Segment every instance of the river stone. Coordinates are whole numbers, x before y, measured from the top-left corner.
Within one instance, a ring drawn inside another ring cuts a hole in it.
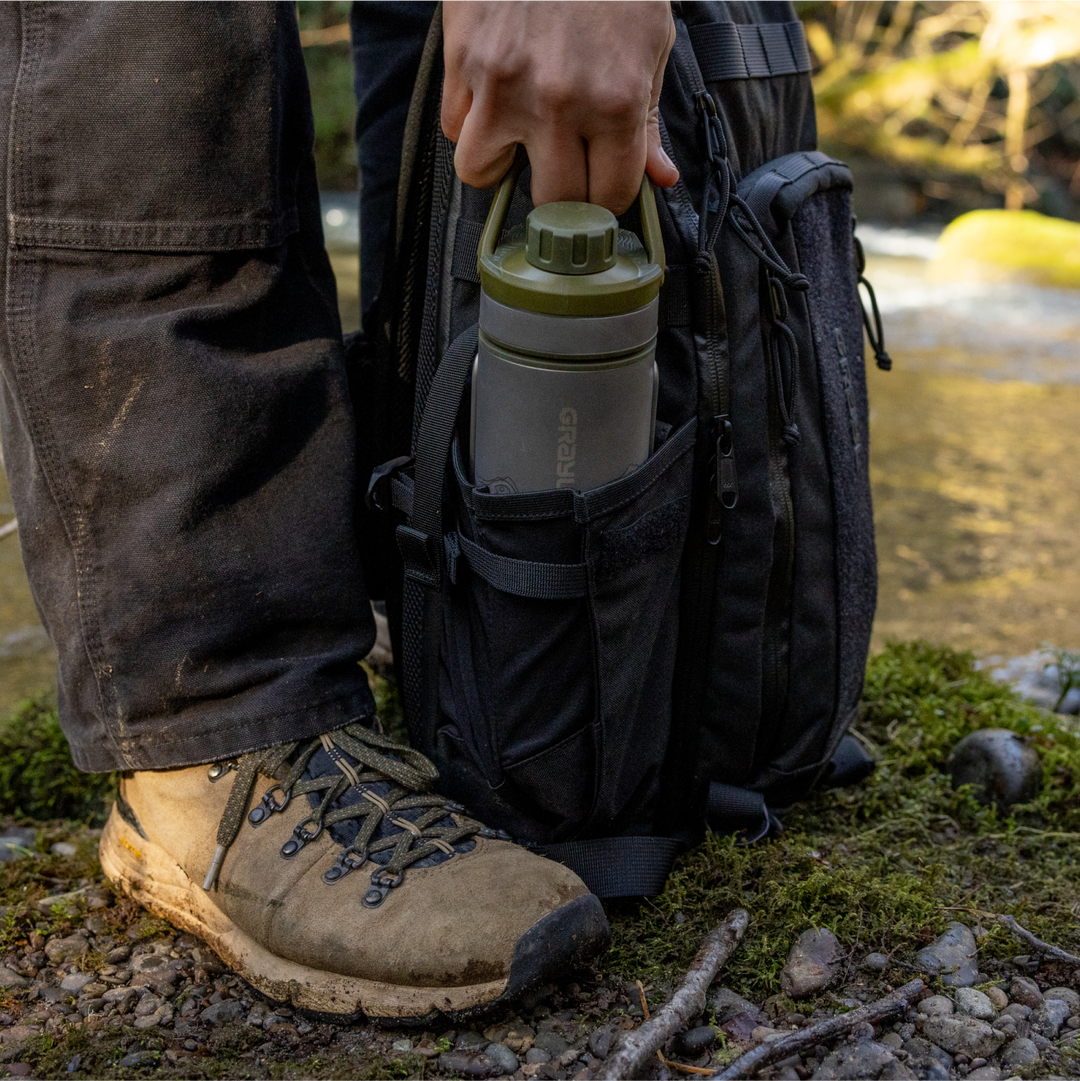
[[[519,1061],[516,1055],[504,1045],[499,1043],[493,1043],[488,1045],[484,1052],[484,1056],[498,1074],[511,1074],[519,1069]]]
[[[997,1015],[993,1004],[988,996],[982,992],[970,987],[960,987],[956,993],[956,1005],[958,1013],[972,1017],[982,1021],[992,1022]]]
[[[1064,987],[1054,987],[1044,992],[1044,1000],[1059,1000],[1067,1003],[1070,1007],[1073,1014],[1080,1012],[1080,994],[1070,988]]]
[[[1001,1057],[1002,1065],[1008,1068],[1018,1068],[1026,1066],[1036,1061],[1039,1057],[1038,1051],[1033,1041],[1027,1038],[1021,1037],[1013,1040],[1005,1047]]]
[[[1028,977],[1018,976],[1011,981],[1009,992],[1011,1002],[1029,1007],[1033,1009],[1043,1004],[1044,996],[1034,981]]]
[[[866,1037],[860,1039],[853,1045],[844,1045],[829,1054],[813,1074],[814,1079],[837,1079],[837,1081],[856,1081],[860,1079],[877,1078],[885,1066],[895,1060],[891,1049]]]
[[[538,1033],[534,1039],[534,1046],[542,1049],[550,1054],[553,1058],[565,1052],[569,1047],[568,1041],[560,1035],[554,1032],[547,1031]]]
[[[946,932],[916,955],[916,961],[928,974],[940,976],[944,985],[952,987],[969,987],[974,984],[977,972],[977,947],[972,932],[962,923],[952,922]]]
[[[716,1043],[717,1037],[716,1031],[710,1026],[699,1026],[686,1031],[677,1038],[677,1046],[681,1054],[689,1058],[696,1058],[706,1052]]]
[[[725,987],[719,987],[708,997],[708,1004],[718,1025],[722,1025],[740,1013],[754,1013],[758,1010],[755,1005],[733,991]]]
[[[972,1058],[990,1058],[1006,1039],[1005,1034],[985,1022],[964,1016],[956,1017],[940,1016],[927,1018],[922,1027],[923,1037],[953,1055],[963,1053]]]
[[[987,1065],[970,1071],[967,1075],[968,1081],[1001,1081],[1003,1074],[999,1069],[993,1066]]]
[[[36,830],[29,828],[9,828],[0,835],[0,862],[18,859],[25,855],[22,849],[33,851],[36,845]]]
[[[78,993],[95,981],[95,976],[93,973],[73,972],[61,979],[60,986],[62,990],[74,993]]]
[[[1062,1000],[1047,998],[1042,1006],[1035,1009],[1028,1019],[1037,1032],[1051,1039],[1057,1035],[1061,1027],[1072,1013],[1070,1005]]]
[[[526,1065],[548,1063],[552,1057],[550,1053],[538,1047],[532,1047],[525,1054]]]
[[[990,988],[985,992],[988,998],[996,1010],[1000,1011],[1006,1008],[1009,1004],[1009,999],[1006,993],[999,987],[995,986]]]
[[[0,966],[0,990],[18,989],[29,986],[30,980],[20,975],[8,966]]]
[[[891,1062],[887,1064],[879,1075],[880,1081],[918,1081],[918,1075],[914,1072],[905,1064],[894,1058]]]
[[[928,1017],[935,1016],[946,1016],[951,1015],[955,1012],[954,1002],[948,997],[941,995],[933,995],[921,1000],[917,1005],[917,1011]]]
[[[793,998],[805,997],[828,986],[838,974],[842,959],[839,942],[831,931],[825,928],[811,928],[801,934],[792,948],[780,977],[781,985],[784,991]]]
[[[873,952],[866,955],[862,963],[867,970],[880,972],[885,970],[889,965],[889,958],[884,954],[877,952]]]
[[[988,728],[974,732],[960,740],[954,747],[948,763],[954,789],[966,784],[974,785],[977,798],[985,804],[993,803],[1003,810],[1017,803],[1028,802],[1038,794],[1042,779],[1042,766],[1038,752],[1019,735],[1007,729]]]
[[[58,964],[66,960],[70,960],[80,957],[88,951],[89,945],[85,936],[74,934],[66,937],[52,936],[45,945],[45,953],[53,964]]]
[[[1029,1017],[1032,1011],[1031,1007],[1017,1002],[1013,1002],[1004,1009],[1001,1013],[1001,1019],[1011,1018],[1017,1022],[1025,1020]]]
[[[491,1072],[491,1065],[483,1054],[475,1051],[453,1051],[441,1054],[438,1060],[439,1070],[453,1077],[468,1078],[487,1078]]]
[[[618,1030],[613,1026],[609,1025],[594,1030],[589,1036],[588,1041],[589,1050],[596,1058],[603,1059],[607,1058]]]
[[[157,1052],[147,1051],[136,1051],[125,1056],[119,1061],[118,1066],[125,1068],[132,1068],[153,1065],[157,1064],[159,1056]]]
[[[237,999],[228,999],[213,1004],[202,1010],[200,1017],[209,1024],[219,1025],[237,1021],[244,1015],[244,1005]]]

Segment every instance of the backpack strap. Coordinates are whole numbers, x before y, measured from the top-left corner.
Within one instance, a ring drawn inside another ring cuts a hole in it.
[[[798,19],[789,22],[744,24],[729,22],[706,23],[689,27],[689,35],[705,82],[766,78],[811,72],[811,61],[802,24]]]

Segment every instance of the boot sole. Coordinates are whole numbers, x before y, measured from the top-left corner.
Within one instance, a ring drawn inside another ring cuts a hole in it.
[[[233,923],[163,849],[140,836],[121,819],[114,806],[100,841],[100,861],[106,876],[149,911],[205,941],[231,969],[268,998],[332,1020],[364,1016],[370,1020],[423,1025],[437,1019],[464,1020],[503,1004],[534,985],[557,978],[573,965],[592,958],[607,947],[610,933],[600,901],[591,894],[578,898],[541,919],[516,943],[508,978],[464,986],[425,987],[397,985],[323,971],[292,962],[271,953]]]

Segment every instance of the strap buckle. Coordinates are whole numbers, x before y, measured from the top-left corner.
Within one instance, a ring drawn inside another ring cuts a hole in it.
[[[440,585],[440,559],[431,538],[426,534],[407,525],[399,525],[396,530],[397,544],[403,560],[405,577],[429,588],[438,589]]]

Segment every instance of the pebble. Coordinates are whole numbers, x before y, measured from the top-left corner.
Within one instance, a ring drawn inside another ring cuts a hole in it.
[[[454,1077],[469,1078],[485,1078],[489,1075],[491,1067],[489,1063],[480,1051],[450,1051],[440,1055],[438,1061],[439,1070]]]
[[[1033,1010],[1029,1018],[1030,1023],[1039,1034],[1052,1038],[1057,1035],[1061,1027],[1071,1014],[1072,1010],[1069,1004],[1059,999],[1046,998],[1043,1005]]]
[[[996,1017],[996,1011],[989,997],[984,993],[973,988],[961,987],[956,991],[956,1005],[958,1013],[983,1021],[992,1022]]]
[[[608,1025],[594,1030],[588,1037],[588,1046],[591,1053],[598,1059],[606,1059],[609,1053],[618,1030],[612,1026]]]
[[[977,949],[973,933],[962,923],[952,922],[946,932],[916,955],[916,962],[931,975],[938,975],[947,987],[970,987],[974,983],[977,972]]]
[[[890,964],[889,958],[884,954],[877,952],[871,952],[863,960],[863,967],[871,971],[884,971]]]
[[[985,1022],[969,1017],[936,1016],[926,1018],[922,1026],[922,1032],[925,1038],[951,1054],[964,1053],[973,1058],[978,1057],[990,1058],[1005,1040],[1005,1034]]]
[[[54,964],[59,964],[64,961],[79,958],[89,950],[89,944],[85,935],[74,934],[66,937],[54,936],[45,943],[45,952],[50,961]]]
[[[238,999],[227,999],[213,1004],[202,1010],[200,1016],[202,1020],[210,1024],[217,1025],[238,1021],[244,1014],[244,1007]]]
[[[866,1078],[876,1078],[887,1064],[894,1061],[893,1050],[868,1038],[861,1038],[854,1044],[844,1045],[829,1054],[814,1073],[813,1078],[830,1078],[839,1081],[859,1081]]]
[[[500,1043],[493,1043],[488,1045],[484,1052],[484,1056],[496,1071],[501,1074],[511,1074],[519,1068],[519,1061],[516,1055],[507,1047]]]
[[[878,1076],[883,1081],[917,1081],[918,1075],[913,1072],[908,1066],[894,1058],[890,1063],[889,1062]]]
[[[67,858],[73,858],[77,853],[77,849],[76,845],[70,842],[61,841],[53,844],[50,848],[51,853]]]
[[[960,740],[954,747],[948,764],[951,771],[953,788],[970,783],[975,786],[976,796],[984,805],[992,803],[1004,810],[1017,803],[1028,802],[1038,794],[1042,779],[1042,765],[1038,752],[1019,735],[1007,729],[987,728],[974,732]]]
[[[940,995],[932,995],[920,1001],[917,1006],[918,1012],[928,1017],[953,1015],[955,1009],[954,1003],[950,998]]]
[[[156,1065],[158,1061],[158,1053],[149,1051],[136,1051],[125,1056],[119,1061],[118,1065],[123,1068],[127,1068],[140,1067],[150,1065]]]
[[[546,1051],[553,1058],[564,1053],[569,1047],[568,1041],[557,1033],[549,1031],[544,1031],[537,1034],[534,1040],[534,1047]]]
[[[1059,1000],[1067,1003],[1070,1007],[1070,1013],[1075,1013],[1080,1012],[1080,995],[1075,990],[1065,987],[1054,987],[1046,991],[1043,996],[1045,1000]]]
[[[31,981],[20,975],[12,969],[6,966],[0,966],[0,990],[6,990],[23,988],[29,986]]]
[[[710,1026],[697,1026],[681,1034],[676,1043],[679,1053],[689,1058],[697,1058],[713,1047],[717,1040],[717,1032]]]
[[[1001,1014],[1001,1019],[1011,1018],[1017,1021],[1026,1020],[1030,1015],[1032,1011],[1032,1007],[1015,1002],[1005,1007]]]
[[[897,1032],[889,1032],[884,1034],[879,1042],[883,1045],[893,1050],[898,1050],[903,1047],[904,1041],[902,1037]]]
[[[74,972],[64,977],[61,981],[59,986],[62,990],[75,993],[82,991],[88,985],[95,982],[95,977],[93,973]]]
[[[1019,976],[1013,978],[1009,990],[1009,996],[1012,1002],[1027,1006],[1033,1009],[1043,1004],[1044,998],[1035,981],[1027,977]]]
[[[1029,1065],[1039,1059],[1039,1054],[1035,1044],[1031,1039],[1020,1037],[1013,1040],[1005,1046],[1001,1059],[1003,1065],[1008,1068],[1017,1068]]]
[[[736,1016],[743,1013],[754,1013],[758,1009],[755,1005],[733,991],[725,987],[720,987],[708,997],[708,1006],[712,1011],[718,1025],[722,1025]]]
[[[1009,999],[1005,992],[999,987],[994,986],[989,988],[986,992],[987,997],[995,1008],[1000,1011],[1006,1008],[1009,1004]]]
[[[454,1043],[454,1050],[472,1050],[483,1049],[489,1041],[478,1033],[469,1031],[459,1034]]]
[[[536,1064],[549,1062],[552,1056],[549,1052],[541,1048],[534,1046],[527,1051],[524,1056],[526,1064]]]
[[[968,1081],[1002,1081],[1003,1075],[999,1069],[993,1066],[985,1065],[972,1070],[967,1075]]]
[[[842,960],[842,952],[836,936],[826,928],[810,928],[802,933],[792,947],[780,976],[781,987],[791,998],[801,998],[826,987],[834,980],[839,971]]]

